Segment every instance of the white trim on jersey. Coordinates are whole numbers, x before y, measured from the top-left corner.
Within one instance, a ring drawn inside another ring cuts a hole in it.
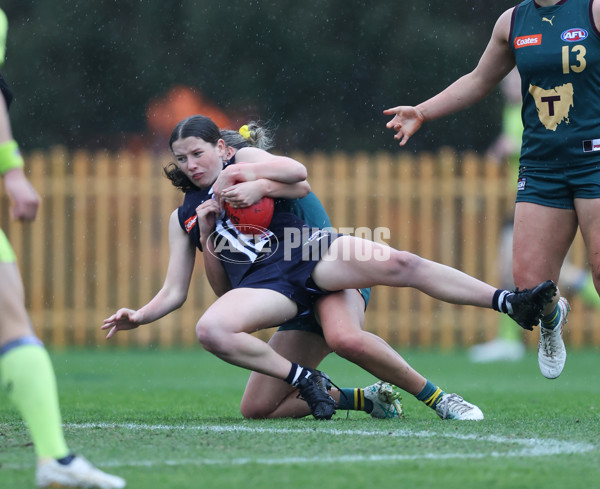
[[[246,255],[253,263],[265,246],[271,242],[270,238],[274,235],[272,232],[267,230],[261,235],[258,241],[255,241],[251,235],[247,235],[242,233],[235,227],[231,221],[223,216],[223,218],[217,220],[215,231],[221,236],[225,238],[231,246],[235,250]]]
[[[256,242],[252,235],[247,235],[240,232],[227,217],[223,210],[216,220],[216,226],[215,230],[219,235],[224,237],[231,246],[237,251],[246,255],[252,263],[255,261],[260,253],[267,244],[270,243],[270,238],[275,235],[268,230],[261,234],[259,240]],[[209,191],[209,195],[214,199],[212,186]]]

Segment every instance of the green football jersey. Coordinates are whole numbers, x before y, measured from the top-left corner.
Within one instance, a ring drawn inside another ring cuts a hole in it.
[[[310,192],[307,196],[301,199],[294,199],[285,201],[289,207],[289,211],[304,220],[309,227],[326,228],[330,228],[331,224],[330,220],[323,206],[320,201],[314,193]]]
[[[532,0],[525,0],[514,8],[509,42],[512,47],[522,82],[523,108],[522,112],[524,128],[521,156],[521,165],[542,164],[559,167],[566,164],[597,163],[600,159],[600,35],[594,24],[591,11],[591,0],[563,0],[551,7],[541,7]]]

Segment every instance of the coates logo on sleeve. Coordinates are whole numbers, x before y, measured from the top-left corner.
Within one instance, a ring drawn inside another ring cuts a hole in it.
[[[584,40],[588,37],[588,33],[585,29],[579,28],[572,28],[565,31],[561,34],[561,40],[568,42],[575,42]]]
[[[541,45],[542,39],[542,34],[532,34],[534,35],[520,36],[515,38],[514,43],[514,48],[517,49],[525,47],[532,46]]]
[[[185,221],[185,228],[187,233],[189,234],[194,226],[197,224],[197,215],[193,215]]]

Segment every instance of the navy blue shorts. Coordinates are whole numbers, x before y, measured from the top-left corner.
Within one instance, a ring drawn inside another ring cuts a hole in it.
[[[235,288],[255,288],[272,290],[280,293],[297,303],[299,314],[307,314],[317,299],[331,292],[322,290],[314,284],[311,278],[312,271],[323,255],[327,253],[331,243],[342,235],[321,229],[312,230],[304,228],[301,241],[296,234],[295,239],[279,242],[276,248],[271,251],[269,256],[253,264]]]

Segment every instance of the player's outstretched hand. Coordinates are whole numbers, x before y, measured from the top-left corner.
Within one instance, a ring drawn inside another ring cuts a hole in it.
[[[129,330],[137,328],[141,324],[142,318],[140,312],[131,309],[123,308],[118,310],[115,314],[104,320],[103,324],[101,327],[102,330],[110,330],[105,338],[109,339],[121,330]]]
[[[399,140],[399,145],[404,146],[408,140],[421,126],[425,119],[423,115],[416,107],[408,106],[399,106],[387,109],[382,112],[386,115],[395,115],[386,125],[387,129],[392,129],[396,132],[394,139]]]

